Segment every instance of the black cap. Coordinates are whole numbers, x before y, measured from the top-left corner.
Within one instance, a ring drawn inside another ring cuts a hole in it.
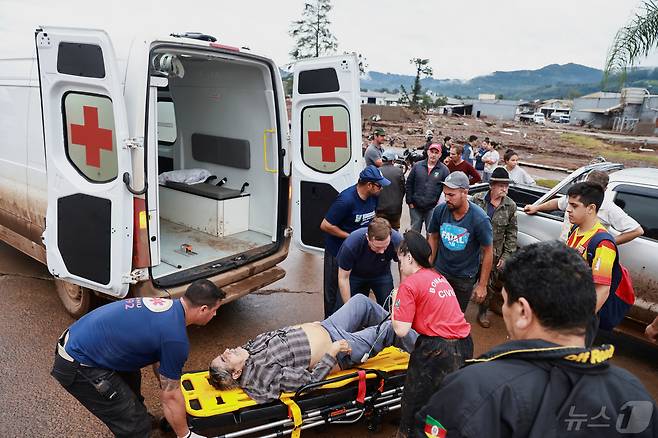
[[[509,178],[509,174],[507,170],[503,167],[499,167],[495,168],[490,177],[489,182],[511,183],[513,181]]]

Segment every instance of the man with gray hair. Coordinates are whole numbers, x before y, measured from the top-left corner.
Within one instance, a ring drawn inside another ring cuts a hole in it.
[[[363,362],[388,346],[395,345],[409,352],[413,349],[418,334],[412,330],[404,337],[396,338],[386,311],[364,295],[356,295],[324,321],[301,324],[261,334],[240,347],[227,349],[210,363],[210,384],[222,390],[240,387],[259,404],[279,399],[281,392],[292,392],[304,385],[323,380],[337,365],[342,369],[350,368]]]
[[[644,231],[641,225],[612,200],[612,193],[606,190],[609,181],[609,177],[607,173],[599,170],[593,170],[588,175],[586,180],[600,185],[603,189],[604,193],[604,199],[597,213],[598,218],[607,229],[613,228],[621,234],[615,235],[615,244],[620,245],[629,242],[638,237],[643,235]],[[566,211],[568,204],[568,197],[564,196],[560,198],[555,198],[538,205],[526,205],[523,210],[530,215],[540,212],[548,212],[558,210],[565,211],[565,215],[559,240],[566,241],[572,225],[569,220]]]

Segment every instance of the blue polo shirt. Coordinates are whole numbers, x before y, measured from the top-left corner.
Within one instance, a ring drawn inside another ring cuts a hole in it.
[[[361,228],[351,233],[345,240],[340,248],[337,258],[338,265],[342,270],[351,271],[351,275],[363,278],[375,278],[386,274],[390,274],[390,264],[391,260],[398,262],[397,250],[402,240],[401,234],[394,230],[392,230],[390,243],[384,252],[380,254],[371,250],[367,241],[367,228]]]
[[[435,262],[435,267],[440,273],[463,278],[472,278],[477,275],[480,263],[480,246],[488,246],[493,244],[493,234],[491,222],[486,213],[478,206],[469,200],[469,208],[465,216],[460,220],[456,220],[445,203],[435,207],[428,229],[429,233],[439,233],[437,256]]]
[[[377,196],[371,196],[365,201],[359,197],[355,184],[342,191],[338,196],[331,206],[325,217],[328,222],[338,227],[345,232],[350,233],[362,227],[366,227],[375,216],[378,200]],[[344,239],[326,233],[325,246],[325,251],[335,257],[337,256],[339,249]]]
[[[160,362],[159,373],[170,379],[177,380],[182,374],[182,369],[189,353],[189,343],[186,330],[184,310],[180,301],[161,298],[143,298],[139,297],[106,304],[82,317],[69,328],[69,337],[66,346],[67,353],[79,362],[85,365],[119,371],[136,371],[147,365]]]

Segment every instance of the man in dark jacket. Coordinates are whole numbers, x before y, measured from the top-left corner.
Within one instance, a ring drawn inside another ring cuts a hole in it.
[[[594,310],[596,295],[589,267],[577,252],[556,241],[549,241],[526,246],[511,257],[505,265],[502,313],[511,341],[496,347],[479,358],[467,361],[467,366],[445,378],[440,389],[416,415],[415,436],[420,437],[597,437],[615,437],[619,436],[658,437],[658,414],[655,402],[638,379],[630,373],[608,363],[614,352],[613,345],[585,348],[585,331]]]
[[[404,173],[402,169],[394,165],[394,161],[398,158],[394,150],[385,150],[382,156],[383,165],[380,169],[384,177],[390,181],[390,185],[383,187],[379,197],[378,206],[376,210],[377,216],[387,219],[393,229],[399,230],[403,199],[405,195],[405,180]]]
[[[415,164],[412,168],[407,179],[406,186],[406,201],[409,207],[411,222],[411,229],[420,233],[424,222],[426,230],[431,219],[434,208],[437,204],[442,192],[442,183],[450,173],[447,167],[439,161],[441,153],[441,146],[435,143],[430,146],[428,150],[428,159]]]

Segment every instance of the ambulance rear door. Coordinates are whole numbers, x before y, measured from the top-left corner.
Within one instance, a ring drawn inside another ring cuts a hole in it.
[[[294,67],[293,96],[291,116],[292,142],[292,220],[294,241],[302,250],[322,252],[324,248],[324,234],[320,229],[320,224],[332,203],[341,191],[357,182],[359,172],[363,166],[362,153],[359,68],[356,54],[331,57],[310,59],[297,62]]]
[[[116,297],[123,297],[127,294],[131,276],[133,217],[133,198],[127,187],[131,176],[130,143],[122,85],[113,48],[108,35],[100,30],[43,27],[36,30],[35,40],[39,69],[48,186],[47,193],[48,201],[44,239],[49,271],[56,277]]]

